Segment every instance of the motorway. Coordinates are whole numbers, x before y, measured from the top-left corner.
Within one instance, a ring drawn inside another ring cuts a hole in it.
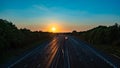
[[[41,47],[37,48],[20,59],[19,59],[15,62],[9,65],[7,68],[119,68],[113,63],[112,63],[110,59],[106,58],[107,57],[103,55],[98,52],[93,48],[91,47],[87,44],[79,40],[78,39],[71,36],[60,35],[55,37],[54,36],[53,40],[52,40],[48,43],[44,45],[41,45]]]

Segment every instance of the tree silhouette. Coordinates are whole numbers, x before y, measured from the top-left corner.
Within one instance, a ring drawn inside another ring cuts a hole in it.
[[[20,48],[28,46],[28,45],[33,43],[37,41],[43,40],[43,39],[48,37],[49,35],[49,33],[39,32],[35,31],[37,32],[33,32],[28,29],[24,28],[25,29],[19,29],[13,24],[12,23],[2,19],[0,19],[0,50],[7,50]]]
[[[85,40],[90,43],[95,44],[106,44],[119,45],[120,43],[120,24],[119,26],[116,22],[113,26],[108,26],[110,27],[104,26],[99,26],[92,29],[84,32],[80,32],[80,35],[79,35],[81,39]]]

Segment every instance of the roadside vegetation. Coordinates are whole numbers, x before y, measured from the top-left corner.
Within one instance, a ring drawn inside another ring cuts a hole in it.
[[[15,56],[17,56],[28,50],[29,50],[34,47],[41,43],[42,42],[51,38],[52,38],[52,33],[45,32],[39,31],[33,31],[35,32],[28,30],[30,29],[22,28],[24,29],[19,29],[12,23],[2,19],[0,19],[0,64],[4,62],[9,60],[11,58]]]
[[[99,26],[89,30],[88,31],[80,32],[73,31],[72,34],[76,36],[90,44],[92,44],[92,46],[110,55],[115,55],[120,57],[120,24],[119,26],[116,22],[114,25],[110,26]]]

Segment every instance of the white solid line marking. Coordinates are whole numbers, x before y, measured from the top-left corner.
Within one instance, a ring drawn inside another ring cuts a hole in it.
[[[10,68],[14,66],[14,65],[18,63],[25,58],[31,54],[33,53],[31,52],[27,54],[23,57],[14,63],[7,67]]]
[[[114,54],[112,54],[113,56],[119,59],[120,59],[120,57]]]
[[[33,50],[18,60],[12,64],[7,67],[7,68],[11,68],[12,67],[27,57],[33,53],[37,52],[35,50],[39,49],[40,47],[34,49]],[[51,42],[45,46],[45,48],[49,46],[47,45],[49,45],[53,42]]]
[[[100,58],[110,65],[115,68],[117,68],[116,65],[115,65],[109,61],[101,55],[94,50],[90,47],[86,45],[87,49],[88,48],[95,54]],[[80,43],[75,40],[71,38],[71,40],[72,40],[77,44],[78,44]]]
[[[62,50],[63,55],[64,53],[63,48]]]
[[[67,56],[68,64],[68,68],[70,68],[70,64],[68,52],[68,48],[66,49],[67,51]]]

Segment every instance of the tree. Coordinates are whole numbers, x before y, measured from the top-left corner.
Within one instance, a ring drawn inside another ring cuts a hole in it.
[[[106,26],[99,26],[87,31],[80,33],[80,35],[82,38],[83,39],[89,42],[89,43],[96,44],[119,44],[120,42],[120,24],[119,26],[116,22],[114,25],[108,27]]]

